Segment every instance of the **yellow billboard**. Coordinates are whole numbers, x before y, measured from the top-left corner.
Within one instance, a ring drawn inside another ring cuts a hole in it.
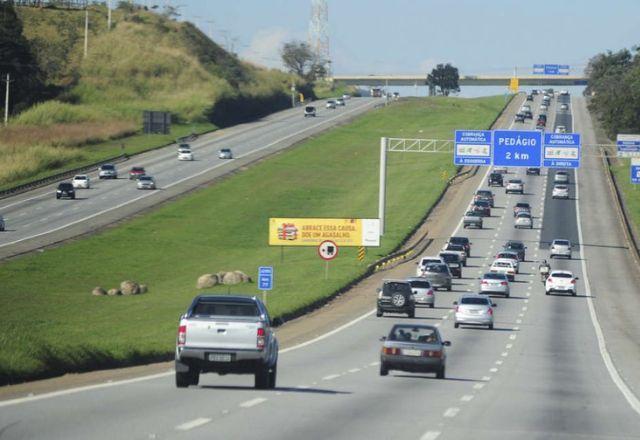
[[[378,219],[316,218],[269,218],[269,246],[317,246],[325,240],[331,240],[339,246],[380,246],[380,223]]]
[[[512,91],[513,93],[517,93],[519,89],[519,78],[515,77],[513,77],[510,79],[509,90]]]

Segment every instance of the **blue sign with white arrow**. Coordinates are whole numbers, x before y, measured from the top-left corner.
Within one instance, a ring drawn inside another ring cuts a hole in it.
[[[265,291],[273,289],[273,281],[274,271],[272,266],[260,266],[258,274],[258,284],[259,290]]]
[[[519,167],[541,167],[542,135],[540,131],[495,130],[493,137],[493,166]]]
[[[455,130],[455,136],[454,159],[454,165],[460,165],[491,166],[491,161],[492,131],[488,130]]]
[[[574,133],[544,133],[544,143],[543,166],[553,168],[579,168],[581,156],[581,138],[580,134]]]

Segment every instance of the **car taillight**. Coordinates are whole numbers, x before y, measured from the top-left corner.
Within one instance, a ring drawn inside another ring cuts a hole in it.
[[[428,296],[433,296],[434,294],[433,290],[428,290],[427,293]]]
[[[548,276],[547,279],[548,283],[550,280],[552,283],[553,279],[551,276]]]
[[[493,315],[493,311],[492,308],[489,308],[487,312],[487,314],[492,315]]]
[[[442,357],[442,351],[436,350],[425,350],[427,351],[423,351],[422,356],[425,357],[431,357],[438,358]]]
[[[506,281],[502,281],[501,284],[503,286],[507,286],[508,283]]]
[[[400,353],[400,349],[396,348],[388,347],[383,347],[382,352],[386,355],[399,355]]]
[[[264,349],[265,345],[265,329],[261,327],[257,329],[257,348],[260,350]]]
[[[576,282],[575,278],[574,280],[573,278],[571,281],[571,284],[575,284]]]
[[[485,280],[483,280],[482,279],[481,284],[485,285],[489,283]]]
[[[186,325],[181,325],[179,326],[178,335],[178,345],[180,346],[184,346],[186,342]]]

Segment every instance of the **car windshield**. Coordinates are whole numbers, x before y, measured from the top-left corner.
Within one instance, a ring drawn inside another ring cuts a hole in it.
[[[484,200],[477,200],[475,203],[476,206],[486,208],[486,207],[490,207],[490,203],[488,201]]]
[[[74,180],[86,180],[87,178],[87,176],[81,175],[77,176],[76,177],[75,175]]]
[[[503,252],[498,254],[498,258],[513,259],[517,259],[517,255],[514,253],[507,252]]]
[[[425,280],[413,280],[409,281],[409,283],[412,288],[422,288],[426,289],[431,288],[431,286],[429,282]]]
[[[61,183],[60,185],[59,183],[59,188],[62,189],[69,189],[74,187],[69,183]]]
[[[103,170],[113,170],[116,168],[112,165],[102,165],[101,168]]]
[[[228,302],[202,300],[197,303],[193,310],[192,315],[196,317],[207,316],[250,316],[252,317],[259,316],[259,311],[257,305],[250,303],[237,303],[226,301]]]
[[[179,153],[190,153],[191,151],[190,149],[186,148],[181,148],[180,150],[179,148]]]
[[[465,215],[468,216],[474,216],[475,218],[476,214],[474,211],[467,211]]]
[[[506,248],[517,249],[515,250],[523,249],[524,247],[523,243],[515,242],[508,242],[505,246]]]
[[[570,244],[568,240],[554,240],[554,244],[556,245],[565,246],[569,246],[569,244]]]
[[[426,271],[430,272],[439,273],[444,273],[447,271],[447,267],[445,265],[439,264],[431,264],[426,267]]]
[[[221,149],[220,151],[223,153],[228,153],[232,150],[228,149]]]
[[[464,251],[464,245],[454,244],[451,243],[447,245],[447,250],[458,251]]]
[[[557,185],[553,188],[560,190],[565,190],[569,188],[565,185]]]
[[[399,341],[423,343],[438,343],[439,339],[435,329],[431,327],[415,326],[406,326],[394,326],[389,335],[388,340],[393,341]]]
[[[465,305],[488,305],[489,303],[488,299],[480,297],[476,298],[476,297],[472,298],[468,297],[469,298],[462,298],[459,303]]]
[[[518,184],[522,183],[522,181],[518,179],[513,179],[509,181],[509,183]]]
[[[144,168],[140,167],[133,167],[131,171],[132,172],[144,172]]]
[[[402,293],[411,294],[411,287],[409,283],[403,282],[386,282],[383,286],[383,294],[386,296],[390,296],[395,293]]]
[[[459,261],[459,257],[457,254],[449,253],[441,253],[440,256],[445,262],[449,263],[453,262],[457,262]]]
[[[569,273],[557,272],[555,272],[551,274],[552,277],[557,278],[573,278],[573,275]]]
[[[503,274],[487,273],[482,277],[485,279],[506,280],[506,276]]]
[[[530,219],[531,217],[532,216],[528,213],[524,212],[520,212],[519,214],[518,212],[517,218],[526,218]]]
[[[142,176],[141,178],[140,176],[140,181],[151,181],[152,179],[152,177],[150,176]]]
[[[569,175],[565,172],[559,171],[561,172],[556,172],[556,176],[565,176]]]

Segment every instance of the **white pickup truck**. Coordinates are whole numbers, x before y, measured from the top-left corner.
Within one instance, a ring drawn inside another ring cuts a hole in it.
[[[265,306],[258,298],[245,296],[201,295],[195,298],[185,314],[180,317],[175,358],[176,387],[182,388],[198,384],[200,373],[215,372],[221,375],[228,374],[253,374],[255,378],[255,387],[259,389],[275,388],[276,382],[278,352],[279,346]]]

